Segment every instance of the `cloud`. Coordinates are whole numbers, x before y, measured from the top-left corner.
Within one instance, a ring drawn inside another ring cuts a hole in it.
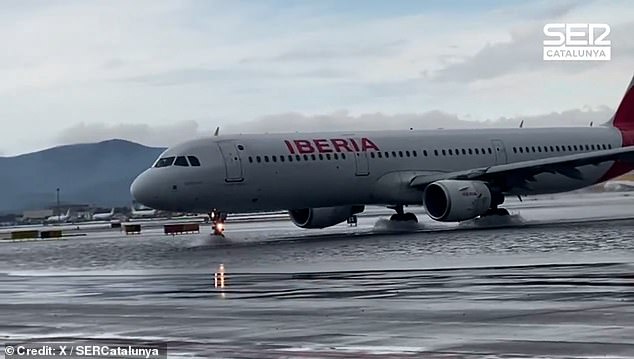
[[[342,78],[350,74],[346,72],[327,68],[317,68],[313,70],[284,72],[268,70],[243,68],[222,68],[218,69],[198,68],[188,68],[184,69],[172,70],[162,72],[125,78],[123,81],[135,82],[152,86],[169,86],[199,83],[223,83],[234,84],[237,82],[271,81],[283,79],[304,78],[331,79]]]
[[[340,111],[329,114],[308,115],[299,113],[288,113],[266,116],[249,122],[227,126],[224,132],[246,132],[251,133],[270,132],[274,133],[281,132],[348,131],[379,130],[431,129],[442,128],[451,129],[509,127],[514,128],[519,126],[520,122],[524,120],[524,127],[588,126],[592,121],[596,126],[605,122],[613,115],[613,110],[607,107],[576,109],[559,112],[530,116],[502,117],[480,122],[462,119],[457,115],[439,111],[432,111],[423,113],[399,114],[368,113],[355,116],[346,111]]]
[[[462,118],[458,115],[439,111],[431,111],[423,113],[398,114],[370,113],[355,115],[343,110],[327,114],[317,114],[311,115],[293,112],[265,116],[251,121],[221,126],[221,134],[244,133],[276,133],[383,130],[430,129],[444,128],[448,129],[493,128],[500,127],[517,128],[522,120],[525,127],[588,126],[590,122],[599,125],[607,121],[613,114],[613,110],[606,107],[576,109],[531,116],[502,117],[484,121],[474,121]],[[63,130],[56,136],[57,144],[90,143],[113,139],[124,139],[151,146],[170,146],[190,139],[213,135],[211,131],[202,131],[198,121],[180,121],[167,126],[154,126],[147,124],[131,124],[79,123]]]
[[[110,125],[103,123],[79,123],[62,131],[56,138],[56,143],[61,144],[86,143],[98,142],[111,139],[124,139],[152,146],[167,146],[191,139],[203,136],[202,132],[199,128],[199,124],[195,121],[180,121],[170,125],[160,126],[153,126],[146,124],[122,124]]]
[[[593,8],[582,8],[579,3],[567,2],[548,8],[542,9],[545,13],[538,15],[537,19],[515,25],[509,32],[509,40],[487,43],[472,55],[458,58],[442,67],[429,73],[428,77],[437,81],[469,82],[479,80],[487,80],[511,74],[515,75],[519,73],[538,73],[542,76],[549,74],[560,73],[576,74],[587,70],[614,67],[614,62],[624,63],[631,63],[634,56],[634,44],[631,40],[631,35],[634,30],[634,22],[628,18],[620,19],[616,15],[612,21],[607,21],[611,28],[609,38],[612,43],[612,62],[575,61],[557,62],[544,62],[542,58],[543,42],[544,38],[543,27],[548,22],[571,22],[581,23],[604,22],[595,19],[605,19],[599,14],[592,16]],[[618,3],[611,13],[618,14]],[[589,19],[584,21],[579,19]]]

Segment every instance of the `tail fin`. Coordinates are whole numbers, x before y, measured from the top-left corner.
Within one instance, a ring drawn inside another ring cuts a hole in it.
[[[634,77],[633,77],[617,110],[615,114],[610,121],[609,124],[621,130],[626,130],[630,131],[634,130]]]

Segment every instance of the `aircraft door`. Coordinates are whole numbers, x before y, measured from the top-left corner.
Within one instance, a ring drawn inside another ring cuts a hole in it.
[[[244,180],[243,175],[241,159],[239,154],[241,145],[236,144],[235,141],[223,141],[218,143],[219,148],[225,163],[226,174],[225,181],[228,182],[240,182]]]
[[[355,175],[358,176],[368,176],[369,174],[369,164],[368,153],[364,151],[360,152],[357,152],[354,154],[356,171],[355,170]]]
[[[505,164],[508,162],[507,153],[505,147],[505,146],[502,140],[501,140],[496,139],[491,141],[492,143],[494,154],[495,154],[496,164],[500,165],[501,164]]]

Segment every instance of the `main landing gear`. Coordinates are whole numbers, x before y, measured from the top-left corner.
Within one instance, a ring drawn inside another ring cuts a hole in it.
[[[480,217],[493,216],[508,216],[510,215],[507,209],[497,207],[502,204],[504,203],[505,197],[501,194],[495,194],[492,199],[491,208],[483,215]],[[519,197],[520,199],[521,201],[521,197]]]
[[[399,222],[408,222],[419,223],[415,214],[410,212],[406,213],[404,213],[403,205],[397,205],[393,206],[387,207],[396,211],[397,212],[390,217],[390,221]]]
[[[228,214],[214,209],[209,214],[210,220],[212,224],[212,230],[214,236],[223,236],[224,238],[225,222]]]

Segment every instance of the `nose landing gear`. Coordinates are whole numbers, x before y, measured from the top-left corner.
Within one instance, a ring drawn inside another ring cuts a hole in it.
[[[220,236],[224,237],[225,224],[224,224],[228,214],[214,209],[209,214],[210,220],[212,224],[212,231],[214,236]]]

